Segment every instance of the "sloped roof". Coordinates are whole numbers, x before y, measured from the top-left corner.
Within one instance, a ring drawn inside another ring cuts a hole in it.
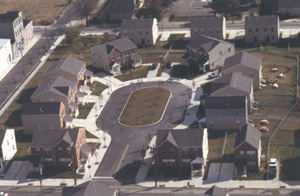
[[[261,132],[257,129],[251,125],[247,124],[237,133],[235,140],[234,150],[236,150],[238,146],[239,146],[243,143],[246,142],[256,149],[260,148],[259,147],[261,135]]]
[[[85,64],[86,63],[82,61],[70,56],[63,58],[53,63],[44,73],[44,75],[46,75],[52,72],[57,70],[61,70],[72,74],[76,75],[84,68]]]
[[[121,25],[121,29],[131,29],[131,30],[135,29],[139,28],[138,29],[142,28],[144,29],[149,28],[153,29],[152,28],[154,21],[154,19],[152,18],[147,18],[143,19],[125,19],[123,20]]]
[[[177,147],[202,147],[203,135],[204,132],[202,128],[198,128],[198,129],[175,130],[158,130],[157,133],[156,145],[157,147],[166,141],[170,142],[172,144]]]
[[[246,109],[246,97],[244,96],[221,96],[215,97],[209,96],[205,101],[205,108],[208,109]]]
[[[112,46],[117,49],[121,51],[122,52],[134,49],[138,48],[137,47],[130,39],[126,37],[121,37],[123,38],[113,40],[113,41],[108,42],[105,44]]]
[[[190,22],[190,27],[193,28],[199,28],[216,27],[221,27],[223,26],[223,22],[224,18],[223,16],[202,16],[200,17],[192,17],[191,21]]]
[[[58,142],[63,140],[69,144],[76,144],[77,139],[79,131],[79,129],[42,129],[40,130],[36,130],[33,135],[32,142],[31,146],[40,147],[51,147],[55,146]]]
[[[60,102],[40,102],[38,103],[24,103],[22,109],[22,115],[34,115],[55,114],[59,114],[62,103]]]
[[[236,54],[232,56],[227,58],[224,63],[223,70],[226,70],[232,68],[232,67],[243,66],[247,67],[251,69],[258,70],[258,71],[260,70],[261,62],[261,58],[243,51],[243,52],[236,53]]]
[[[213,84],[224,82],[224,86],[219,89],[218,89],[210,94],[212,96],[218,95],[219,96],[228,96],[226,90],[226,88],[231,87],[240,91],[247,93],[251,93],[251,92],[253,85],[253,79],[243,75],[240,73],[232,72],[234,73],[231,73],[221,77],[219,80],[219,81],[214,82]]]
[[[269,26],[275,26],[279,25],[279,16],[275,15],[269,15],[267,16],[246,16],[245,21],[245,28],[253,26],[251,27],[262,26],[260,27]]]

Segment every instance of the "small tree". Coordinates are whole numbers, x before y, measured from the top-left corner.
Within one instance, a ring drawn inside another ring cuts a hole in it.
[[[69,27],[66,32],[66,36],[65,41],[67,44],[72,44],[76,42],[80,37],[80,30],[76,27]]]
[[[94,6],[93,5],[93,1],[89,0],[83,0],[81,4],[79,4],[79,7],[78,7],[81,14],[85,17],[86,21],[86,26],[90,25],[89,24],[89,16],[93,10]]]

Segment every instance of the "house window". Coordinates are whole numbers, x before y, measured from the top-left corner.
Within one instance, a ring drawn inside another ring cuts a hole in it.
[[[15,145],[12,145],[13,150],[15,150]]]
[[[147,36],[149,33],[147,30],[146,32]]]
[[[272,26],[271,31],[274,32],[274,27],[273,28]]]
[[[255,154],[255,151],[247,151],[246,154],[252,156],[256,155]]]
[[[265,26],[264,31],[267,32],[267,28]]]
[[[238,119],[236,122],[237,127],[238,126],[240,125],[240,121]]]
[[[173,155],[175,154],[175,149],[172,147],[170,147],[169,150],[170,154]]]
[[[62,147],[59,147],[58,150],[60,152],[62,152]]]
[[[187,148],[183,148],[182,150],[183,154],[188,154],[189,150]]]
[[[231,52],[231,48],[228,48],[228,52]]]
[[[195,33],[197,33],[197,29],[195,27],[194,32]]]
[[[276,39],[274,38],[276,37],[272,36],[272,40]]]
[[[161,152],[162,155],[166,155],[166,150],[164,149],[162,149]]]
[[[142,35],[144,33],[141,31],[139,31],[139,34]]]
[[[35,148],[36,151],[40,151],[40,148]]]
[[[244,151],[240,151],[239,153],[240,155],[244,155],[246,153]]]

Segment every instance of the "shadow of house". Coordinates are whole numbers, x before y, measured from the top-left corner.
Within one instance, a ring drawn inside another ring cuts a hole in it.
[[[280,179],[283,180],[300,180],[300,157],[297,157],[288,159],[282,161],[282,168],[280,172]]]
[[[23,104],[25,102],[31,102],[31,99],[30,98],[34,92],[37,88],[38,87],[34,87],[32,88],[24,89],[19,96],[17,100],[18,103]]]
[[[298,148],[300,148],[300,129],[298,129],[294,131],[294,146]]]
[[[21,113],[21,107],[20,109],[14,110],[9,116],[5,122],[4,125],[10,127],[17,127],[22,126]]]
[[[130,163],[121,168],[121,169],[114,174],[113,173],[113,177],[123,185],[134,184],[135,184],[135,178],[136,176],[141,163],[140,161],[134,161]]]

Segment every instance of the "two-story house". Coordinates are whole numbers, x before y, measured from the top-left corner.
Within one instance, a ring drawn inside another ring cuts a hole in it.
[[[159,33],[158,29],[157,20],[156,18],[152,18],[138,19],[137,18],[133,19],[123,20],[120,28],[120,32],[121,36],[126,36],[133,42],[137,45],[142,47],[155,44],[157,39],[158,39]]]
[[[50,78],[47,80],[36,89],[31,97],[31,101],[35,103],[40,102],[62,102],[65,106],[68,114],[77,116],[79,111],[78,110],[78,105],[76,102],[76,93],[78,89],[78,87],[77,83],[66,79],[61,76],[58,76],[54,78]]]
[[[86,63],[73,57],[69,56],[68,57],[62,58],[59,60],[55,62],[43,73],[43,77],[45,80],[54,79],[58,76],[61,76],[66,79],[74,82],[78,84],[79,84],[80,81],[85,79],[86,65]]]
[[[260,44],[277,43],[279,39],[279,17],[275,15],[271,15],[269,16],[247,16],[245,19],[245,41],[249,43],[256,44]]]
[[[236,96],[244,96],[247,98],[247,102],[248,112],[252,112],[252,104],[254,99],[253,96],[253,79],[250,78],[245,76],[240,73],[233,72],[231,73],[223,76],[216,80],[212,83],[212,88],[213,92],[209,95],[212,97],[220,97],[229,96],[227,97]]]
[[[300,1],[298,0],[278,0],[278,8],[276,12],[277,13],[284,16],[300,16]]]
[[[260,85],[262,76],[262,62],[261,58],[246,52],[240,52],[226,59],[224,65],[222,69],[222,74],[225,75],[234,72],[238,72],[248,77],[253,79],[253,86],[254,90],[256,90],[260,89]]]
[[[16,142],[15,133],[14,129],[7,129],[5,130],[0,130],[0,171],[1,175],[2,175],[7,165],[12,159],[16,153],[17,151],[17,147]]]
[[[247,169],[247,172],[256,171],[260,167],[261,147],[261,132],[251,125],[247,124],[242,127],[240,131],[238,131],[235,139],[234,150],[233,148],[234,153],[234,157],[235,163],[238,173],[243,173],[244,170]]]
[[[226,20],[224,16],[204,16],[200,17],[193,17],[190,22],[190,27],[191,39],[193,39],[199,36],[199,35],[203,35],[211,37],[222,40],[226,39]]]
[[[11,44],[10,39],[0,39],[0,63],[1,61],[0,68],[0,73],[4,73],[2,72],[6,69],[13,59]]]
[[[31,150],[32,154],[36,156],[40,156],[43,164],[47,164],[51,165],[60,166],[67,165],[71,163],[75,165],[76,168],[83,164],[85,164],[90,155],[90,148],[87,147],[86,140],[86,130],[82,128],[77,129],[53,129],[55,130],[47,129],[35,131],[32,139]]]
[[[187,46],[188,52],[190,56],[188,58],[198,65],[199,65],[199,70],[202,71],[206,72],[207,71],[216,69],[221,68],[224,64],[225,59],[229,57],[234,55],[235,51],[235,49],[234,45],[228,42],[209,37],[205,36],[198,36],[191,40]]]
[[[36,130],[47,129],[59,129],[64,127],[64,119],[66,115],[66,110],[64,104],[61,102],[43,102],[39,103],[24,103],[22,108],[21,115],[22,122],[24,129],[24,134],[28,135],[32,135]]]
[[[247,102],[247,98],[244,96],[239,96],[211,97],[209,96],[205,101],[205,110],[207,127],[209,131],[225,131],[240,130],[247,122],[248,117]]]
[[[155,151],[157,158],[157,162],[160,167],[179,167],[190,166],[194,159],[199,159],[201,166],[200,168],[202,171],[199,173],[203,172],[203,167],[205,166],[207,158],[208,150],[208,142],[207,133],[206,129],[198,128],[199,129],[175,130],[158,130],[157,135]]]
[[[121,37],[123,38],[118,39],[98,45],[90,49],[92,61],[93,66],[94,66],[105,71],[113,74],[116,73],[120,73],[122,67],[131,67],[129,66],[136,67],[141,66],[142,62],[140,55],[138,55],[137,51],[137,47],[131,40],[126,37]]]

